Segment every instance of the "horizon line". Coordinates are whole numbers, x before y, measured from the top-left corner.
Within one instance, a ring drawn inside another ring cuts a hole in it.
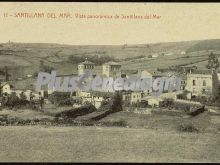
[[[16,42],[9,40],[7,41],[9,42],[1,42],[0,44],[6,44],[10,43],[19,44],[51,44],[58,45],[75,46],[116,46],[133,45],[146,45],[155,44],[170,43],[187,42],[197,41],[214,40],[220,40],[220,38],[213,38],[209,39],[199,39],[187,40],[173,41],[169,41],[165,42],[167,41],[158,42],[142,43],[132,43],[116,44],[72,44],[64,43],[48,42],[21,42],[23,41]]]

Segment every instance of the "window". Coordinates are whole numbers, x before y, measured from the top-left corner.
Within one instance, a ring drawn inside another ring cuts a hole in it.
[[[197,85],[196,84],[194,79],[193,82],[193,86]]]
[[[203,86],[206,86],[206,82],[207,81],[203,80]]]

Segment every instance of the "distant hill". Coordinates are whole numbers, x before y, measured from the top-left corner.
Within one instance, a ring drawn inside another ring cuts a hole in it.
[[[191,52],[195,52],[207,50],[220,50],[220,39],[214,39],[212,40],[207,40],[201,41],[187,49],[186,52],[190,53]]]
[[[142,68],[147,66],[151,68],[153,64],[154,68],[160,66],[179,65],[183,64],[183,61],[185,66],[187,63],[192,64],[196,62],[202,62],[206,60],[206,56],[199,57],[189,54],[192,52],[206,50],[220,49],[220,40],[215,40],[191,41],[175,42],[159,43],[149,44],[127,45],[128,44],[122,45],[71,45],[39,43],[4,43],[0,44],[0,70],[6,66],[8,66],[11,73],[17,76],[24,76],[24,74],[32,74],[40,70],[39,69],[40,61],[43,60],[44,64],[52,67],[57,70],[59,74],[71,74],[77,72],[77,65],[70,61],[70,56],[83,56],[81,57],[90,56],[109,56],[113,57],[126,67]],[[171,53],[173,54],[172,58],[167,56],[162,58],[152,59],[153,60],[146,59],[148,56],[156,53]],[[186,51],[188,53],[185,55],[181,54],[182,51]],[[193,56],[194,61],[187,56]]]

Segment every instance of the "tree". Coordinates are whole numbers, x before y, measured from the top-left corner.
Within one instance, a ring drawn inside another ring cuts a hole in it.
[[[23,91],[21,94],[20,92],[20,99],[22,100],[26,100],[27,98],[25,94],[24,93]]]
[[[6,105],[12,108],[18,105],[19,105],[20,101],[19,103],[19,97],[15,94],[17,93],[13,92],[8,96],[8,100],[6,104]]]
[[[217,69],[219,66],[219,62],[217,57],[212,51],[209,56],[209,58],[207,68],[210,69]]]
[[[50,66],[47,66],[45,65],[43,60],[40,60],[40,71],[44,72],[51,73],[51,72],[54,68]],[[37,76],[35,74],[37,73],[35,73],[34,76]]]

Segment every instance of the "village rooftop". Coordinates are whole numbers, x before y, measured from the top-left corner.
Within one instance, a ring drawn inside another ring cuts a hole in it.
[[[52,71],[51,74],[46,72],[40,72],[38,75],[36,86],[36,91],[40,91],[43,85],[47,85],[49,90],[67,92],[73,92],[78,90],[85,91],[97,91],[110,92],[126,90],[127,91],[145,91],[151,89],[152,89],[157,96],[161,94],[162,94],[163,91],[171,91],[180,90],[181,80],[181,78],[177,77],[160,77],[153,79],[155,78],[144,76],[146,77],[142,78],[137,75],[133,75],[128,78],[124,78],[118,77],[115,80],[111,77],[101,77],[99,76],[93,77],[93,73],[91,71],[87,71],[78,77],[71,77],[67,76],[61,77],[56,77],[56,71]]]

